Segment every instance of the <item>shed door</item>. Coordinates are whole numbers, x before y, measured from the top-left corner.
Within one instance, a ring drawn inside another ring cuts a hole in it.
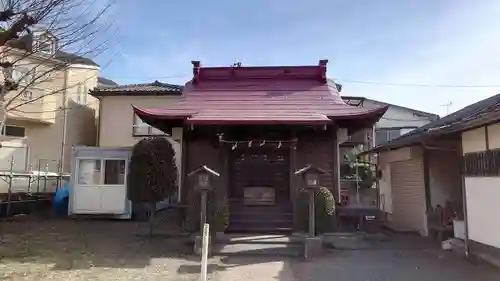
[[[417,231],[422,235],[427,235],[427,231],[425,213],[426,208],[425,197],[425,192],[423,172],[423,165],[420,159],[409,160],[391,163],[392,202],[393,204],[392,225],[396,230],[409,231]]]

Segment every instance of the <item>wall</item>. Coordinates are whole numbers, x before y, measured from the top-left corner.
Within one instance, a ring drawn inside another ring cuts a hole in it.
[[[465,179],[467,202],[468,228],[469,230],[469,239],[498,248],[500,248],[500,226],[497,222],[500,211],[500,205],[498,199],[500,196],[500,177],[486,177],[476,178],[466,177]]]
[[[11,119],[37,122],[47,124],[54,124],[54,120],[59,104],[58,104],[64,88],[65,70],[55,70],[56,64],[46,59],[42,60],[35,55],[31,55],[20,60],[14,68],[21,67],[27,71],[34,71],[35,79],[28,85],[21,84],[17,91],[12,91],[7,94],[7,103],[12,102],[7,108],[12,108],[16,106],[15,110],[9,111],[8,115]],[[33,100],[30,101],[25,99],[20,95],[21,91],[28,91],[32,93]],[[19,56],[13,55],[8,58],[13,61],[20,59]]]
[[[486,149],[485,133],[485,129],[486,128],[483,127],[468,131],[462,133],[462,150],[465,155],[465,153],[474,152],[485,151]]]
[[[380,203],[380,206],[381,210],[385,212],[385,213],[392,214],[392,202],[391,173],[390,166],[391,165],[387,164],[382,167],[379,168],[382,172],[382,176],[379,180]]]
[[[467,208],[469,239],[487,245],[500,249],[500,225],[496,223],[500,212],[500,205],[498,199],[500,196],[500,177],[465,177],[465,187]],[[486,150],[486,140],[485,127],[475,129],[462,133],[462,149],[464,154],[470,152],[477,152]],[[500,149],[500,124],[495,124],[488,127],[488,141],[490,149]]]
[[[132,105],[139,107],[150,108],[155,108],[165,106],[177,100],[179,96],[110,96],[108,97],[102,97],[100,102],[101,112],[99,127],[99,136],[98,145],[102,147],[130,147],[145,137],[133,137],[133,126],[134,114]],[[176,159],[179,172],[181,171],[181,164],[182,150],[181,146],[182,140],[182,130],[174,129],[173,134],[173,138],[176,142],[172,142],[176,155]]]
[[[434,208],[439,204],[444,207],[446,201],[449,200],[453,202],[462,202],[462,187],[460,172],[460,162],[459,153],[456,151],[428,150],[429,164],[429,182],[431,194],[431,203]]]
[[[431,122],[430,117],[426,116],[419,116],[409,109],[407,109],[396,106],[391,105],[383,116],[376,124],[376,128],[406,127],[406,126],[419,127]],[[381,105],[381,103],[369,100],[365,100],[362,106],[370,108],[373,107],[377,107]]]
[[[61,150],[63,145],[64,107],[66,111],[66,136],[64,144],[63,171],[68,173],[70,169],[71,148],[76,145],[95,145],[96,133],[95,110],[98,106],[93,97],[87,94],[87,99],[90,104],[80,104],[76,102],[77,96],[77,83],[83,83],[87,84],[87,89],[91,89],[97,85],[98,68],[85,68],[77,67],[68,67],[65,75],[63,71],[53,73],[36,85],[54,93],[43,98],[42,108],[38,109],[44,115],[38,119],[19,116],[15,118],[11,117],[7,120],[7,124],[18,125],[26,128],[26,136],[24,140],[28,147],[28,161],[26,169],[43,170],[47,167],[49,171],[55,172],[59,171],[59,163],[61,159]],[[68,101],[67,105],[64,104],[64,94],[66,90]]]

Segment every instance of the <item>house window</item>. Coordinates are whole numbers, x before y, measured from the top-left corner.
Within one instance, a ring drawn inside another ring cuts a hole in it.
[[[136,136],[147,136],[162,135],[166,135],[165,133],[145,123],[135,114],[134,113],[133,128],[133,135]]]
[[[24,127],[8,125],[5,125],[2,131],[2,135],[4,136],[17,137],[25,137],[26,135],[26,130]]]
[[[77,87],[77,102],[81,104],[87,104],[87,89],[86,85],[78,84]]]
[[[20,85],[24,86],[28,86],[29,85],[33,82],[34,76],[34,71],[27,68],[21,67],[14,67],[13,71],[12,72],[12,80]]]
[[[53,54],[55,51],[55,39],[50,36],[46,34],[41,34],[43,35],[38,36],[35,49],[40,52],[47,54]]]
[[[401,136],[401,130],[399,129],[377,129],[375,132],[375,142],[376,146],[380,145],[392,140]]]

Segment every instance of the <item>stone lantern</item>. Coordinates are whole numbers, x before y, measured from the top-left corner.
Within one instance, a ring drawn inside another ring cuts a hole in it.
[[[308,192],[309,196],[309,230],[308,237],[305,238],[304,251],[304,257],[307,259],[313,256],[320,256],[323,250],[322,246],[322,242],[320,238],[315,236],[315,193],[320,187],[319,179],[321,174],[327,174],[324,170],[317,168],[310,164],[303,168],[296,171],[294,175],[302,177],[303,185],[304,189]]]
[[[309,236],[314,238],[315,234],[315,193],[320,187],[319,179],[321,174],[326,174],[325,171],[310,164],[303,168],[296,171],[294,175],[302,177],[303,182],[303,186],[305,190],[309,193]]]
[[[206,222],[207,210],[207,194],[215,188],[213,184],[214,178],[219,178],[220,174],[204,165],[199,168],[189,173],[187,177],[195,177],[196,182],[195,183],[194,189],[201,194],[201,200],[200,223],[200,232],[203,228],[203,226]]]

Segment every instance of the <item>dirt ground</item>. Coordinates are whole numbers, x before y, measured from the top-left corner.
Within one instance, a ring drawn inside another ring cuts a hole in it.
[[[168,230],[168,227],[156,226],[154,237],[149,237],[147,223],[126,221],[93,220],[45,219],[30,218],[9,222],[5,226],[5,235],[4,240],[0,247],[0,280],[165,280],[197,280],[199,275],[199,257],[190,254],[190,248],[187,244],[187,238],[179,235],[177,231]]]
[[[0,246],[0,280],[110,280],[198,280],[200,258],[191,254],[191,249],[187,242],[188,238],[179,234],[179,232],[160,220],[155,227],[155,236],[151,238],[147,234],[147,223],[126,221],[50,219],[30,218],[6,223],[4,241]],[[388,241],[376,243],[362,250],[333,250],[323,257],[308,261],[279,257],[229,257],[211,258],[209,266],[209,281],[242,281],[249,280],[272,281],[328,281],[332,280],[347,281],[422,281],[463,281],[467,280],[486,281],[500,281],[500,270],[481,264],[472,264],[450,253],[439,250],[435,245],[425,244],[421,238],[394,237]]]

